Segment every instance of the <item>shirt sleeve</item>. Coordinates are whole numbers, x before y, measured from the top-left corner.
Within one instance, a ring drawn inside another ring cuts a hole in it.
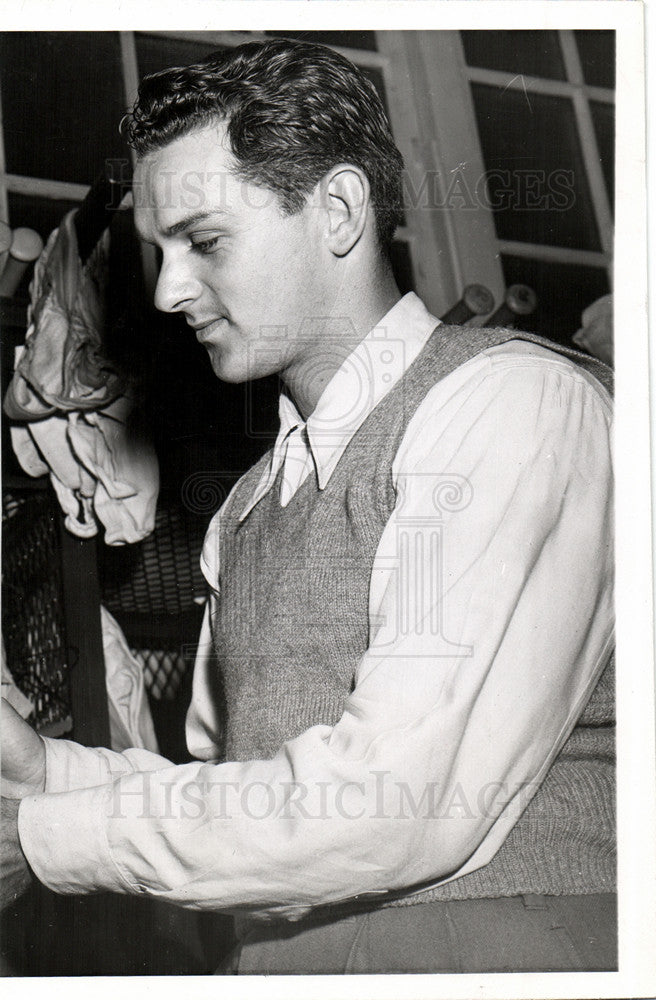
[[[45,789],[46,793],[54,793],[90,787],[111,782],[120,776],[138,771],[146,771],[157,770],[170,765],[170,761],[156,753],[140,748],[134,748],[119,752],[104,748],[88,748],[73,741],[43,737],[46,755],[46,778]]]
[[[610,410],[606,393],[568,362],[490,352],[468,373],[463,369],[431,391],[411,421],[393,469],[399,500],[379,542],[370,589],[371,638],[340,721],[333,727],[318,724],[284,745],[272,760],[217,764],[206,762],[125,773],[109,784],[27,798],[20,807],[19,826],[22,847],[39,880],[58,892],[145,892],[189,907],[298,914],[315,905],[464,875],[490,859],[526,805],[526,788],[535,789],[572,728],[606,662],[612,638],[612,546]]]

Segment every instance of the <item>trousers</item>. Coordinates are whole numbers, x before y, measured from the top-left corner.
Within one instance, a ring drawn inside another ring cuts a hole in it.
[[[240,941],[216,974],[319,974],[543,972],[556,971],[612,971],[617,969],[616,895],[612,893],[569,896],[528,895],[505,898],[430,902],[414,905],[384,908],[335,920],[305,918],[297,923],[283,922],[268,924],[252,922],[242,925]]]

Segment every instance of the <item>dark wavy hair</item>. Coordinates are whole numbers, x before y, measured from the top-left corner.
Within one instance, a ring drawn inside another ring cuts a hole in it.
[[[191,66],[171,68],[143,78],[133,110],[122,123],[129,142],[139,157],[160,149],[176,138],[213,121],[226,121],[231,151],[237,162],[240,177],[276,192],[283,210],[290,215],[300,210],[313,187],[330,168],[341,161],[360,167],[369,179],[380,247],[387,251],[402,216],[402,157],[395,144],[381,101],[373,84],[347,59],[324,46],[278,39],[262,42],[252,42],[218,52]]]

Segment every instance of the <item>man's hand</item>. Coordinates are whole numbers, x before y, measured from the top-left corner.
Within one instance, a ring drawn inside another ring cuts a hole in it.
[[[38,735],[4,699],[2,699],[1,729],[2,745],[2,797],[9,799],[21,799],[28,795],[40,793],[45,790],[45,745]]]
[[[0,864],[0,903],[3,908],[13,903],[28,890],[32,882],[32,876],[20,845],[17,820],[20,801],[3,797],[1,801]]]

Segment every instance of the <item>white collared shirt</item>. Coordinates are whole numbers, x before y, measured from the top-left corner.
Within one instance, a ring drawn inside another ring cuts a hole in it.
[[[366,336],[337,371],[322,394],[313,412],[305,422],[288,396],[283,392],[279,402],[280,429],[272,453],[271,463],[242,515],[242,520],[273,484],[281,465],[285,460],[285,472],[281,494],[282,506],[287,504],[314,465],[319,489],[325,487],[350,440],[378,403],[400,379],[421,351],[438,322],[425,308],[416,295],[411,293],[402,298]]]
[[[356,669],[354,689],[336,726],[316,725],[285,745],[272,760],[213,764],[220,740],[212,671],[203,653],[209,641],[209,611],[203,626],[187,728],[190,751],[203,762],[176,766],[148,752],[91,750],[63,741],[47,741],[47,793],[24,800],[18,817],[22,847],[38,878],[56,891],[144,891],[181,904],[210,909],[294,909],[466,874],[491,859],[526,804],[526,788],[537,788],[582,710],[610,654],[613,629],[610,399],[594,379],[565,359],[530,343],[513,342],[485,351],[437,383],[413,415],[393,463],[392,476],[400,498],[377,546],[369,593],[370,646]],[[437,323],[415,296],[409,294],[392,309],[335,374],[306,423],[285,396],[280,403],[281,428],[269,465],[242,516],[246,518],[284,464],[283,504],[310,474],[323,489],[356,429],[417,356]],[[219,570],[218,513],[208,532],[201,562],[208,583],[216,590]]]

